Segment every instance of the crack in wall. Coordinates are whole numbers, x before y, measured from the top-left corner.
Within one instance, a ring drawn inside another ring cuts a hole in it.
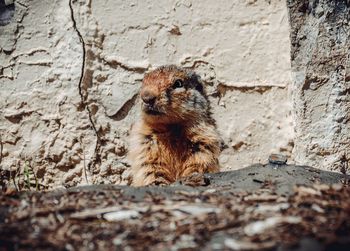
[[[108,60],[104,58],[100,58],[102,59],[104,63],[108,64],[110,66],[115,69],[119,67],[127,71],[135,72],[138,73],[142,74],[146,72],[148,69],[148,67],[134,66],[132,66],[117,60],[116,59]]]
[[[83,57],[80,77],[78,87],[82,105],[86,109],[88,113],[88,117],[91,125],[91,127],[95,133],[96,137],[96,144],[95,148],[94,155],[91,162],[88,165],[88,169],[91,171],[96,164],[96,163],[100,161],[100,157],[99,155],[101,144],[101,140],[97,129],[92,117],[93,117],[92,112],[89,107],[87,100],[87,94],[84,95],[82,85],[84,78],[85,73],[86,53],[86,49],[85,47],[86,45],[82,35],[80,31],[77,27],[77,24],[74,15],[73,5],[72,2],[74,0],[69,0],[69,6],[71,15],[71,19],[73,24],[73,28],[76,32],[78,36],[82,46],[83,53]]]
[[[137,93],[135,94],[123,104],[123,106],[115,113],[109,116],[107,115],[110,118],[115,120],[120,121],[126,118],[126,117],[134,106],[137,98],[139,94],[140,93]]]
[[[238,91],[244,93],[255,93],[264,94],[264,93],[273,89],[286,89],[286,87],[280,86],[265,85],[249,86],[229,86],[222,83],[219,83],[217,87],[215,92],[208,95],[215,97],[219,97],[220,98],[226,95],[227,91]]]
[[[1,164],[3,157],[3,145],[2,136],[0,133],[0,164]]]

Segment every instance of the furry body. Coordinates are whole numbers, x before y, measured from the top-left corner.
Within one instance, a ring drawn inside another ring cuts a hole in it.
[[[191,72],[175,66],[163,66],[145,75],[141,89],[140,96],[142,100],[142,118],[132,127],[129,157],[131,164],[132,185],[139,186],[154,184],[169,184],[180,178],[196,173],[215,172],[219,171],[218,157],[220,152],[220,138],[216,130],[215,122],[211,117],[209,102],[198,76]]]

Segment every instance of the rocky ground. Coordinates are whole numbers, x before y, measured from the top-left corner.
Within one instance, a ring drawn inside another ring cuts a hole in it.
[[[270,164],[268,165],[256,165],[240,170],[207,175],[196,175],[166,187],[149,187],[139,188],[105,185],[80,187],[43,192],[21,192],[7,191],[0,195],[0,250],[185,250],[272,250],[350,250],[350,191],[348,179],[345,175],[317,170],[309,167]]]

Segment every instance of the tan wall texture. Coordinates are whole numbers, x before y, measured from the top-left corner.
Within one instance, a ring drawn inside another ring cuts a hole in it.
[[[49,187],[66,186],[89,183],[120,183],[126,175],[124,171],[128,168],[125,156],[128,148],[127,139],[130,126],[138,114],[138,89],[144,73],[148,70],[164,64],[175,64],[193,69],[200,74],[206,85],[218,127],[226,145],[220,159],[223,169],[238,169],[257,162],[266,162],[268,155],[273,152],[280,152],[290,156],[294,138],[289,89],[291,82],[289,29],[286,2],[281,0],[192,1],[188,0],[166,1],[116,1],[23,0],[15,2],[15,16],[9,24],[0,27],[0,102],[1,168],[8,170],[19,170],[28,165],[34,170],[41,183]]]

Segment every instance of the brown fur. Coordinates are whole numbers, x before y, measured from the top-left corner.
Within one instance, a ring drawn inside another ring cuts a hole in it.
[[[131,173],[134,187],[152,184],[169,184],[180,178],[196,173],[215,172],[219,171],[218,157],[220,152],[220,139],[216,130],[215,122],[211,117],[209,102],[198,76],[191,72],[172,65],[160,67],[145,75],[140,94],[142,100],[153,99],[152,105],[142,101],[142,118],[133,127],[131,134],[131,140],[129,158],[132,163]],[[175,80],[182,80],[183,87],[176,87]]]

